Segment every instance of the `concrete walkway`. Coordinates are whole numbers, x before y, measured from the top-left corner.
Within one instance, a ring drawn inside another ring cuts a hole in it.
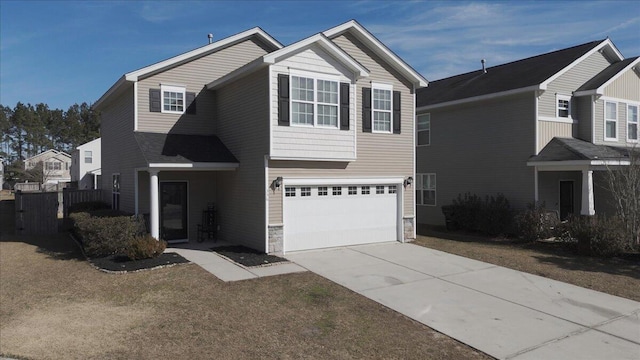
[[[420,322],[434,329],[499,359],[640,359],[640,303],[630,300],[525,273],[410,244],[386,243],[288,254],[287,258],[320,275]]]
[[[191,243],[170,245],[164,252],[175,252],[213,274],[213,275],[226,282],[245,280],[261,277],[308,271],[295,263],[288,262],[278,263],[268,266],[247,268],[225,258],[215,252],[211,251],[211,247],[226,245],[222,243],[213,244],[208,241],[203,243]]]

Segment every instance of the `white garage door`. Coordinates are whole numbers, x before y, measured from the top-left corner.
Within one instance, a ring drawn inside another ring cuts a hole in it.
[[[350,185],[294,186],[286,185],[284,191],[284,245],[285,251],[293,251],[379,242],[398,240],[398,189],[396,185]]]

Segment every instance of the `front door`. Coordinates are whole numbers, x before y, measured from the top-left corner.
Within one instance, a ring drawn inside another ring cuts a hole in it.
[[[574,181],[560,181],[560,202],[559,206],[560,214],[560,220],[566,220],[569,215],[570,214],[574,213]]]
[[[161,206],[160,213],[160,227],[161,231],[160,235],[161,239],[168,241],[173,241],[188,240],[188,226],[187,215],[188,211],[187,196],[187,182],[168,182],[160,182],[160,191],[161,195],[160,202]]]

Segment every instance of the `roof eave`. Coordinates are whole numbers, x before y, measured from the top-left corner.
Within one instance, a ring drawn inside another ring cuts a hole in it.
[[[428,80],[421,75],[394,53],[373,35],[355,20],[350,20],[350,21],[327,30],[322,33],[329,38],[337,36],[348,31],[355,30],[356,36],[368,43],[369,46],[374,45],[372,49],[395,69],[401,73],[405,78],[411,81],[416,88],[424,87],[428,87]]]

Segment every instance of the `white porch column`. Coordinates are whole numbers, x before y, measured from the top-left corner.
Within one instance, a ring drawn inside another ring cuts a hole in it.
[[[595,215],[594,201],[593,188],[593,170],[586,169],[582,171],[582,196],[581,215]]]
[[[150,178],[150,228],[151,236],[155,238],[155,239],[159,239],[159,189],[158,170],[149,170]]]

